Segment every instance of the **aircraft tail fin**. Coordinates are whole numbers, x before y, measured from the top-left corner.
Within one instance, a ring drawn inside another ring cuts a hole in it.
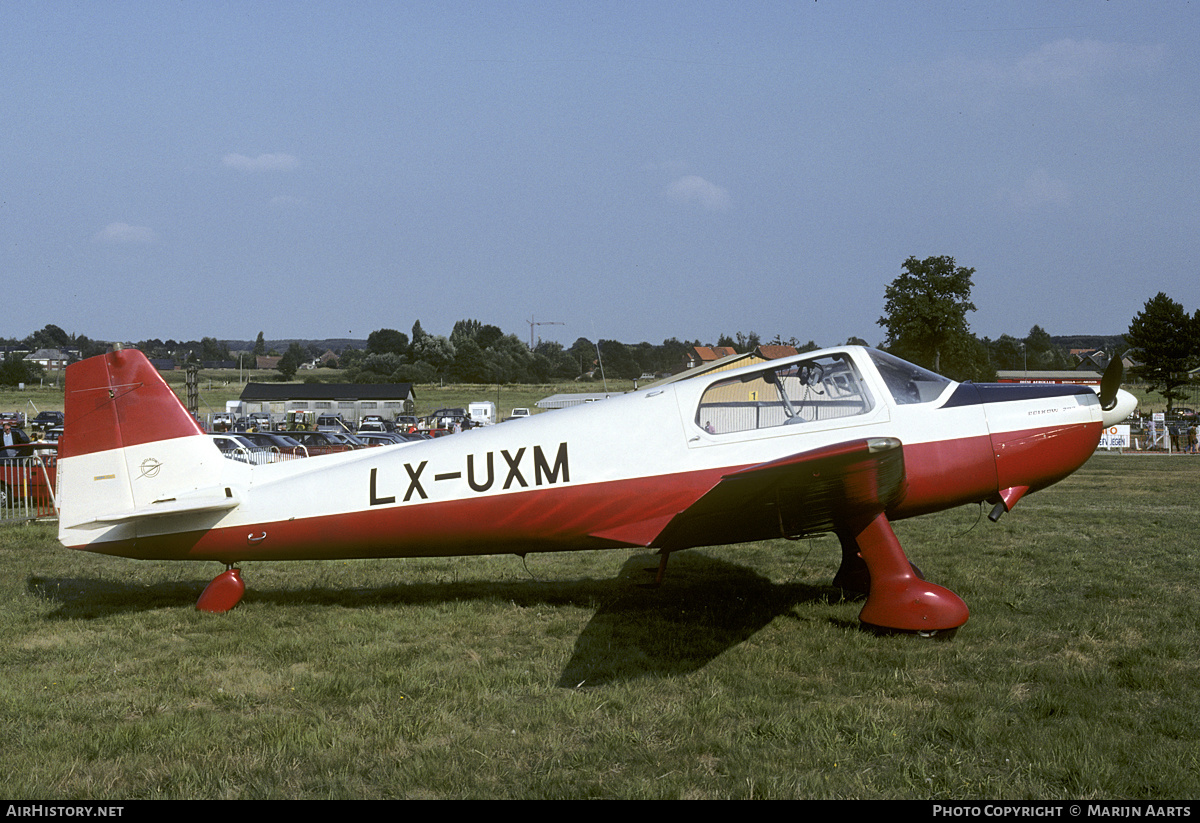
[[[66,534],[73,529],[96,530],[119,524],[128,532],[141,517],[230,508],[238,504],[230,490],[221,488],[225,459],[141,351],[119,350],[69,365],[66,374],[64,435],[60,447],[58,467],[61,540],[71,546]]]
[[[131,350],[119,350],[71,364],[66,373],[65,420],[64,431],[69,433],[60,452],[63,459],[154,441],[203,434],[198,422],[190,415],[143,353]]]

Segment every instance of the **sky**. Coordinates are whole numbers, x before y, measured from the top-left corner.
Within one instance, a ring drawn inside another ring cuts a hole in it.
[[[448,335],[457,319],[474,318],[508,332],[571,344],[579,337],[655,343],[749,333],[836,346],[852,336],[879,343],[885,289],[908,257],[948,256],[975,270],[971,330],[980,337],[1023,336],[1036,324],[1053,335],[1123,333],[1148,299],[1163,291],[1191,313],[1200,307],[1200,2],[948,2],[604,2],[30,2],[0,0],[0,269],[9,285],[9,311],[0,336],[21,338],[49,324],[98,340],[360,338],[381,327]]]

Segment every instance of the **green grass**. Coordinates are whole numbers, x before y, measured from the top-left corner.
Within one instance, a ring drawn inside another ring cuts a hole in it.
[[[874,635],[857,628],[858,605],[828,586],[840,555],[835,540],[776,541],[685,552],[673,557],[662,589],[641,588],[656,560],[647,553],[616,551],[518,557],[245,564],[248,595],[226,616],[199,615],[192,604],[219,565],[133,561],[66,551],[46,524],[0,527],[0,637],[0,782],[9,798],[927,798],[1184,798],[1200,796],[1199,566],[1193,537],[1200,529],[1200,511],[1193,499],[1200,457],[1098,456],[1068,481],[1024,500],[996,525],[971,507],[896,524],[901,541],[929,577],[963,595],[972,619],[950,640]]]

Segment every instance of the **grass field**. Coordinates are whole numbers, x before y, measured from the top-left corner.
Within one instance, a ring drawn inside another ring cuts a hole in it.
[[[621,551],[491,558],[244,564],[249,589],[242,605],[222,617],[197,613],[192,604],[219,565],[133,561],[66,551],[47,524],[0,527],[0,638],[0,785],[8,798],[1194,798],[1200,796],[1200,627],[1199,509],[1194,500],[1200,457],[1097,456],[1071,479],[1027,499],[995,525],[973,507],[896,524],[910,555],[930,577],[961,594],[973,611],[969,623],[948,640],[872,635],[857,628],[858,607],[828,586],[839,556],[832,538],[688,551],[673,557],[662,589],[642,589],[653,555]]]

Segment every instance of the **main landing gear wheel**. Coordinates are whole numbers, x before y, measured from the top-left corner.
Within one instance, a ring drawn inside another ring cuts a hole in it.
[[[209,613],[224,613],[235,607],[240,601],[245,591],[245,585],[240,576],[240,570],[230,565],[226,571],[214,578],[202,593],[196,604],[197,610]]]
[[[957,629],[967,621],[970,613],[962,599],[947,589],[922,579],[906,557],[885,514],[881,513],[863,526],[850,530],[859,555],[869,571],[869,590],[866,602],[860,614],[860,620],[868,627],[916,633],[926,636],[932,636]]]

